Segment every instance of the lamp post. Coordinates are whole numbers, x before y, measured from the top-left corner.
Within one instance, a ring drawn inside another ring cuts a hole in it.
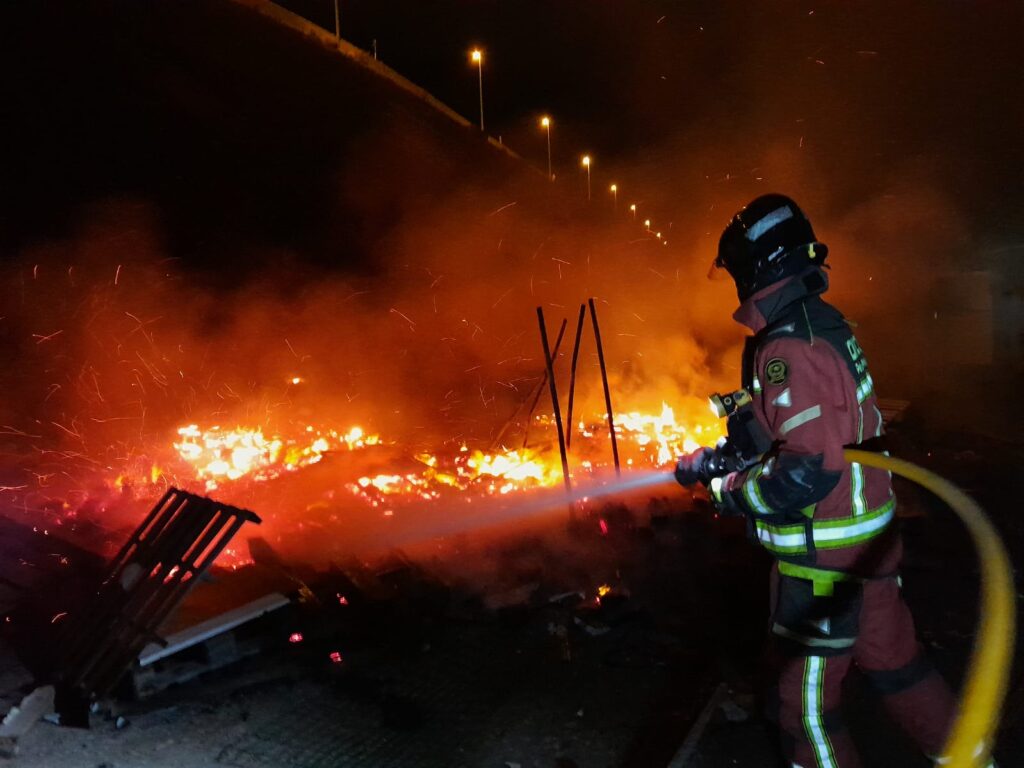
[[[617,184],[610,184],[610,191],[613,196],[613,211],[617,211]]]
[[[340,45],[340,17],[339,0],[334,0],[335,33],[336,40]]]
[[[651,223],[651,219],[645,219],[644,224],[646,232],[650,232]]]
[[[482,78],[482,52],[478,49],[473,49],[471,53],[471,61],[477,64],[478,70],[479,94],[480,124],[480,130],[485,131],[484,118],[484,108]]]
[[[591,159],[589,155],[584,155],[581,159],[582,166],[586,168],[587,174],[587,196],[588,202],[591,201]]]
[[[635,204],[631,204],[629,208],[632,216],[632,219],[635,223],[637,210],[637,205]]]
[[[544,128],[546,133],[547,147],[548,173],[549,181],[553,180],[551,146],[551,120],[547,115],[541,118],[540,125]]]

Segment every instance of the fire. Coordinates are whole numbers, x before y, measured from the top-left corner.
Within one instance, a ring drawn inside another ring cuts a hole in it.
[[[193,467],[196,479],[204,481],[208,491],[225,482],[246,478],[261,482],[321,461],[326,453],[339,450],[352,451],[383,444],[381,437],[355,425],[346,431],[320,430],[308,425],[297,439],[265,434],[261,427],[224,429],[217,425],[203,431],[196,423],[178,428],[179,440],[173,444],[180,458]],[[485,495],[502,495],[527,488],[556,486],[562,481],[560,463],[550,447],[545,452],[530,447],[490,453],[462,446],[455,455],[444,457],[424,452],[415,457],[423,467],[413,472],[380,474],[361,477],[346,486],[350,492],[380,507],[385,497],[402,496],[430,500],[439,498],[447,490],[475,490]],[[698,437],[709,442],[719,435],[718,425],[696,424],[691,428],[678,422],[673,409],[664,402],[660,414],[627,411],[616,415],[616,431],[628,466],[636,463],[630,454],[638,454],[639,463],[668,467],[676,457],[699,447]],[[601,420],[595,419],[593,424],[578,423],[577,434],[588,444],[604,437]],[[581,471],[592,472],[599,464],[588,458],[578,463]],[[161,469],[152,467],[152,482],[159,480]],[[550,420],[542,415],[537,421],[544,425]]]
[[[265,437],[262,428],[238,428],[228,431],[217,425],[202,431],[196,423],[178,428],[179,441],[173,444],[179,457],[194,468],[197,479],[204,480],[207,490],[215,490],[223,481],[234,481],[246,477],[258,481],[273,479],[283,472],[293,471],[320,461],[327,452],[343,448],[354,450],[381,443],[379,436],[366,434],[362,428],[356,426],[344,433],[331,430],[321,432],[308,425],[302,437],[289,439],[279,436]]]
[[[488,455],[476,450],[467,462],[467,467],[475,473],[475,477],[490,477],[503,479],[508,482],[502,487],[501,493],[507,493],[506,486],[529,485],[551,486],[560,482],[560,469],[544,463],[537,455],[524,450],[520,451],[513,450],[503,454]]]
[[[537,451],[527,449],[493,453],[469,450],[463,445],[459,451],[451,455],[418,454],[415,458],[423,465],[422,469],[404,474],[382,474],[362,477],[346,486],[352,494],[362,498],[374,507],[387,506],[386,497],[394,496],[435,500],[452,491],[460,493],[470,492],[476,495],[503,495],[513,491],[536,487],[551,487],[561,482],[560,466]]]
[[[540,445],[492,451],[472,450],[466,444],[435,453],[425,452],[414,455],[416,466],[341,480],[336,487],[390,518],[401,505],[418,502],[431,502],[456,496],[466,499],[500,496],[533,488],[557,487],[563,482],[561,463],[555,444],[550,438],[550,416],[538,416],[537,423],[549,433]],[[177,453],[209,491],[239,480],[265,482],[321,461],[330,452],[353,451],[386,444],[381,437],[355,425],[346,430],[303,428],[296,435],[287,437],[266,432],[260,427],[223,428],[216,425],[205,430],[193,423],[178,429]],[[712,442],[720,433],[720,425],[706,417],[704,423],[680,424],[672,408],[663,403],[659,414],[630,411],[616,414],[616,434],[622,463],[626,466],[668,467],[683,453],[697,449],[699,441]],[[575,479],[608,467],[611,462],[604,417],[595,417],[589,424],[582,421],[577,426],[569,463]],[[153,477],[158,479],[160,470],[153,466]]]
[[[211,490],[216,488],[220,480],[236,480],[252,472],[259,478],[262,471],[276,465],[284,445],[282,440],[265,437],[261,429],[222,430],[218,425],[202,432],[197,425],[193,424],[177,429],[181,441],[173,444],[181,457],[195,467],[198,479],[205,479],[207,488]]]
[[[648,455],[650,463],[660,466],[670,465],[679,455],[691,452],[699,448],[701,444],[694,436],[707,440],[719,437],[721,427],[716,423],[714,427],[697,424],[691,429],[678,423],[674,411],[668,404],[663,402],[661,413],[657,415],[646,414],[634,411],[614,415],[617,431]]]

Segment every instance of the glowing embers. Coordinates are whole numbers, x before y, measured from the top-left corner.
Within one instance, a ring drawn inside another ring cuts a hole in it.
[[[518,487],[542,486],[546,487],[553,486],[561,482],[561,468],[555,462],[545,462],[536,452],[525,449],[490,455],[476,450],[466,461],[466,466],[473,480],[490,479],[500,481],[487,484],[491,491],[505,494]]]
[[[245,478],[262,481],[278,477],[282,472],[293,471],[320,461],[328,451],[345,449],[354,450],[380,444],[378,435],[367,435],[358,425],[343,433],[334,430],[320,431],[308,425],[299,437],[266,436],[261,428],[237,428],[229,430],[216,426],[203,430],[193,424],[178,429],[179,440],[173,444],[181,459],[194,468],[197,479],[204,481],[207,490],[216,489],[220,483]]]
[[[388,517],[404,504],[458,497],[467,501],[532,489],[557,487],[562,481],[560,460],[548,433],[537,430],[538,446],[490,451],[470,450],[467,446],[417,455],[400,467],[393,463],[362,476],[340,480],[345,491]],[[328,452],[355,451],[385,443],[377,434],[368,434],[361,428],[319,430],[311,426],[301,427],[295,436],[272,434],[259,427],[227,429],[215,426],[203,431],[195,424],[179,428],[175,450],[209,491],[234,481],[264,482],[319,462]],[[660,413],[626,412],[616,413],[616,430],[624,466],[670,466],[680,454],[695,450],[700,443],[712,443],[720,434],[720,424],[708,418],[679,423],[672,408],[663,403]],[[575,475],[595,473],[610,465],[604,416],[595,416],[589,423],[579,422],[569,463]],[[551,427],[549,416],[537,416],[537,424]]]
[[[512,450],[499,453],[470,452],[465,446],[453,455],[441,456],[423,453],[415,457],[423,468],[403,474],[382,474],[362,477],[346,486],[351,493],[363,499],[373,507],[387,507],[385,514],[390,515],[391,498],[432,500],[439,499],[447,493],[474,496],[494,496],[531,488],[555,486],[561,482],[561,470],[557,462],[548,460],[539,452],[530,449]]]

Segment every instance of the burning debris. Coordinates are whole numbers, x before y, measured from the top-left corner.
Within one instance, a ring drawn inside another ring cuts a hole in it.
[[[226,430],[217,425],[202,431],[195,423],[178,429],[180,440],[173,445],[182,460],[194,467],[196,480],[204,480],[207,490],[215,490],[220,482],[237,480],[247,476],[256,481],[264,481],[275,478],[282,472],[292,472],[320,461],[327,452],[340,449],[355,450],[380,444],[380,436],[366,435],[358,425],[341,434],[333,430],[321,432],[308,425],[302,438],[265,437],[262,428]]]
[[[263,483],[315,464],[336,453],[389,445],[380,435],[366,434],[358,425],[343,433],[307,427],[301,437],[265,436],[262,427],[227,429],[217,426],[202,430],[195,424],[177,429],[181,440],[173,444],[181,460],[191,467],[194,481],[202,481],[207,491],[239,481]],[[440,498],[445,491],[474,492],[478,495],[503,495],[517,490],[558,485],[562,469],[549,458],[549,447],[512,449],[501,452],[487,452],[462,446],[449,454],[419,453],[413,456],[420,469],[407,473],[384,473],[359,477],[345,486],[350,492],[377,507],[386,496],[407,496],[428,500]],[[678,423],[672,408],[664,403],[660,414],[647,414],[635,411],[617,414],[616,435],[625,445],[627,466],[653,468],[670,466],[676,456],[697,446],[697,439],[709,439],[718,434],[717,425],[709,422],[691,427]],[[588,421],[580,420],[575,426],[579,456],[592,456],[601,450],[600,423],[607,417],[599,415]],[[606,463],[586,457],[579,464],[585,474]],[[551,418],[543,414],[533,418],[538,427],[551,426]],[[159,479],[163,471],[154,465],[150,476]]]

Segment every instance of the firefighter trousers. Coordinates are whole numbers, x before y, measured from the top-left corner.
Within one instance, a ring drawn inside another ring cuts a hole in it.
[[[812,581],[781,575],[773,568],[771,633],[768,668],[774,680],[768,696],[769,717],[779,725],[783,751],[790,764],[802,768],[851,768],[862,765],[840,715],[841,686],[851,664],[855,664],[881,698],[890,716],[900,725],[926,755],[939,756],[955,713],[955,700],[948,686],[928,661],[917,641],[912,616],[901,596],[898,578],[835,582],[828,594],[815,595]]]

